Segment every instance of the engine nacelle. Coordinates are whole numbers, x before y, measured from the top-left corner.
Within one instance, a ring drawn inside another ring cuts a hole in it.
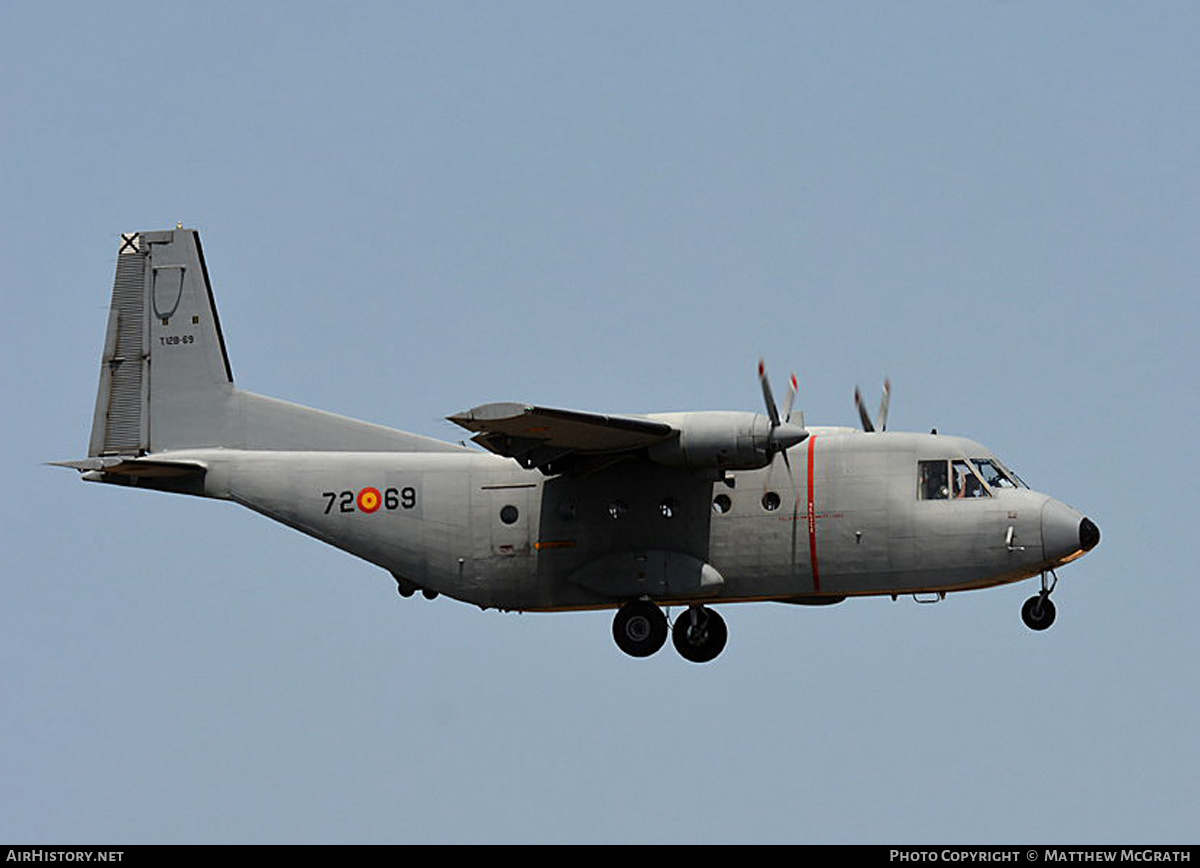
[[[649,418],[670,424],[679,431],[677,435],[648,447],[648,455],[652,461],[668,466],[738,470],[763,468],[770,463],[774,454],[800,442],[808,436],[804,429],[786,422],[773,428],[767,416],[745,412],[712,411],[671,414],[655,414]]]

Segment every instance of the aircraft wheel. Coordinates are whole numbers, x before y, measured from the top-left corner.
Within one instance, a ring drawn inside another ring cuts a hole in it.
[[[666,617],[657,606],[647,600],[638,600],[627,603],[618,610],[613,620],[613,635],[618,647],[628,655],[636,657],[647,657],[658,651],[665,643],[668,631]]]
[[[691,662],[702,663],[711,661],[721,653],[727,642],[727,628],[723,619],[716,611],[704,606],[693,606],[676,619],[672,632],[673,644],[680,655]]]
[[[1023,604],[1021,612],[1022,618],[1026,626],[1032,630],[1039,631],[1049,628],[1054,622],[1056,615],[1056,608],[1048,596],[1038,594],[1030,598]]]

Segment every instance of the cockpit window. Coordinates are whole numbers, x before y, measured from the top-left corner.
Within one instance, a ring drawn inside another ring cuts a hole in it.
[[[1018,475],[1009,468],[998,461],[997,464],[1005,474],[1015,481],[1018,486],[1027,489],[1029,488],[1028,484]]]
[[[1010,474],[997,462],[991,459],[971,459],[980,472],[987,484],[994,489],[1005,488],[1015,488],[1019,486]]]
[[[991,497],[991,493],[983,483],[969,462],[963,459],[947,460],[918,461],[918,499],[925,500],[970,499]]]
[[[952,475],[955,498],[971,498],[990,497],[990,494],[980,481],[978,477],[971,468],[966,460],[954,460],[952,464]]]
[[[943,500],[949,497],[948,463],[944,460],[936,460],[934,461],[919,461],[918,466],[918,500]]]

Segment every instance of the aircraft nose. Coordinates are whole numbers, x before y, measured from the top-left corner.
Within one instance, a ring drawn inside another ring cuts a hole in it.
[[[1049,499],[1042,509],[1042,535],[1044,555],[1046,559],[1063,563],[1078,557],[1099,543],[1099,530],[1095,524],[1075,510],[1060,501]]]
[[[1080,521],[1079,530],[1080,547],[1085,551],[1089,551],[1099,543],[1100,539],[1100,533],[1098,527],[1089,519],[1085,517]]]

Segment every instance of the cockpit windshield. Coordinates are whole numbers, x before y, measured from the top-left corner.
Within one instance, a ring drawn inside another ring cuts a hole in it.
[[[918,462],[918,500],[940,500],[991,497],[990,493],[980,481],[968,462],[963,459],[948,460],[924,460]]]
[[[976,458],[968,460],[961,458],[925,460],[918,461],[918,500],[940,500],[986,498],[991,497],[994,491],[1027,487],[1022,481],[995,458]]]
[[[1005,488],[1028,487],[1017,476],[1002,465],[998,460],[987,458],[976,458],[971,461],[980,472],[988,486],[994,489]]]
[[[952,471],[953,493],[954,498],[969,498],[990,497],[991,495],[984,486],[980,484],[979,479],[971,469],[969,463],[963,460],[954,460],[951,464]]]

